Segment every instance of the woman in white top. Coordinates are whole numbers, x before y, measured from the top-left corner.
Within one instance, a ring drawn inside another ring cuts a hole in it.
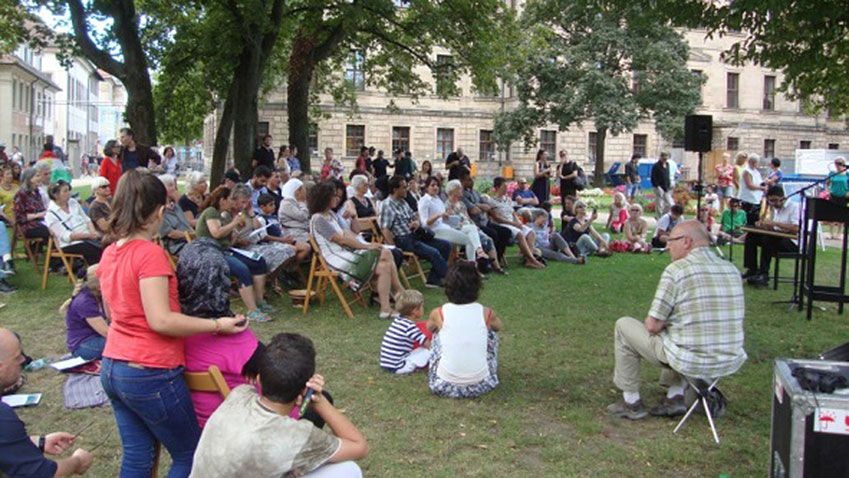
[[[163,152],[163,157],[162,161],[164,168],[166,174],[170,174],[174,175],[176,172],[178,163],[178,159],[176,156],[174,148],[171,146],[166,146]]]
[[[425,181],[425,195],[418,201],[418,210],[421,223],[434,231],[436,238],[465,247],[467,260],[486,259],[487,255],[482,248],[477,227],[473,223],[459,226],[460,218],[454,218],[447,212],[443,201],[439,197],[440,187],[438,177],[432,176]],[[458,230],[451,226],[448,221],[458,222]]]
[[[742,180],[740,184],[739,198],[742,202],[742,208],[746,212],[748,225],[753,225],[759,220],[760,210],[760,206],[766,186],[763,183],[763,179],[761,174],[757,169],[758,162],[761,157],[757,154],[752,154],[748,156],[747,165],[742,174]]]
[[[431,358],[429,366],[429,387],[435,395],[453,398],[474,398],[493,389],[498,385],[497,368],[498,331],[502,329],[502,323],[491,309],[476,302],[482,283],[474,264],[470,262],[459,262],[450,269],[445,278],[445,292],[449,302],[431,312],[427,324],[428,329],[434,333],[431,348]]]
[[[101,236],[96,230],[91,220],[86,214],[78,202],[70,198],[70,185],[64,181],[60,181],[48,187],[48,194],[51,200],[45,218],[45,222],[53,237],[63,252],[74,254],[81,254],[89,265],[97,264],[100,260],[102,252],[102,248],[99,242]]]

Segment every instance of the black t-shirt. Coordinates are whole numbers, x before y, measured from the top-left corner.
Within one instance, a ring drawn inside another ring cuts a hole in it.
[[[122,164],[121,162],[123,172],[140,167],[138,150],[133,151],[125,150],[123,151]]]
[[[574,183],[575,178],[570,179],[561,179],[561,195],[566,195],[575,196],[577,192],[577,187]],[[571,174],[579,169],[578,163],[571,161],[564,164],[561,169],[561,174],[565,176]]]
[[[190,211],[196,219],[199,215],[199,206],[190,199],[184,194],[179,198],[178,203],[184,212],[186,211]]]
[[[446,166],[453,161],[459,160],[461,164],[449,168],[449,173],[448,180],[459,179],[461,172],[464,168],[470,171],[471,167],[469,158],[464,154],[461,158],[456,152],[452,152],[446,160]]]
[[[271,170],[275,170],[275,154],[273,150],[265,147],[260,147],[255,151],[254,158],[257,162],[257,167],[263,165]]]
[[[31,441],[24,424],[10,407],[4,403],[0,402],[0,475],[14,477],[41,478],[52,478],[56,473],[57,465],[54,461],[47,459]]]
[[[575,231],[574,226],[582,223],[576,218],[572,218],[569,222],[566,228],[562,231],[562,235],[567,242],[571,245],[577,243],[581,236],[588,234],[589,228],[582,232]]]
[[[389,164],[388,160],[384,158],[378,158],[373,161],[372,165],[374,169],[374,173],[375,177],[379,178],[387,175],[387,168]]]
[[[637,184],[639,180],[638,170],[636,165],[635,165],[629,161],[625,165],[625,176],[631,180],[631,184]]]

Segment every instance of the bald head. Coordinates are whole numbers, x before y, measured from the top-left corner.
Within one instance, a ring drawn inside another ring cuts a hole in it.
[[[679,235],[689,237],[693,242],[693,247],[698,247],[709,246],[711,242],[711,237],[705,226],[700,222],[694,219],[683,221],[674,228],[671,234],[676,236]]]
[[[16,349],[19,343],[18,338],[9,330],[5,328],[0,327],[0,360],[3,360],[7,354]]]
[[[0,328],[0,390],[4,389],[18,382],[20,378],[22,364],[24,360],[19,339],[9,330],[4,328]]]

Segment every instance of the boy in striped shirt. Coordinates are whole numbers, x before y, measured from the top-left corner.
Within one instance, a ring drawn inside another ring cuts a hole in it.
[[[430,357],[430,338],[418,328],[415,322],[423,317],[424,311],[423,307],[424,301],[423,295],[418,290],[406,290],[396,295],[396,309],[399,314],[390,325],[382,339],[380,354],[380,367],[386,370],[398,374],[408,374],[427,365]],[[422,347],[413,349],[416,343]]]

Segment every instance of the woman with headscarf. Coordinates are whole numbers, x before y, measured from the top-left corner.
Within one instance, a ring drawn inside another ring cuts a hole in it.
[[[310,215],[306,203],[306,189],[302,181],[298,179],[292,178],[283,186],[282,195],[283,199],[278,212],[278,216],[282,230],[284,234],[292,235],[296,241],[308,242],[309,238],[309,229]]]

